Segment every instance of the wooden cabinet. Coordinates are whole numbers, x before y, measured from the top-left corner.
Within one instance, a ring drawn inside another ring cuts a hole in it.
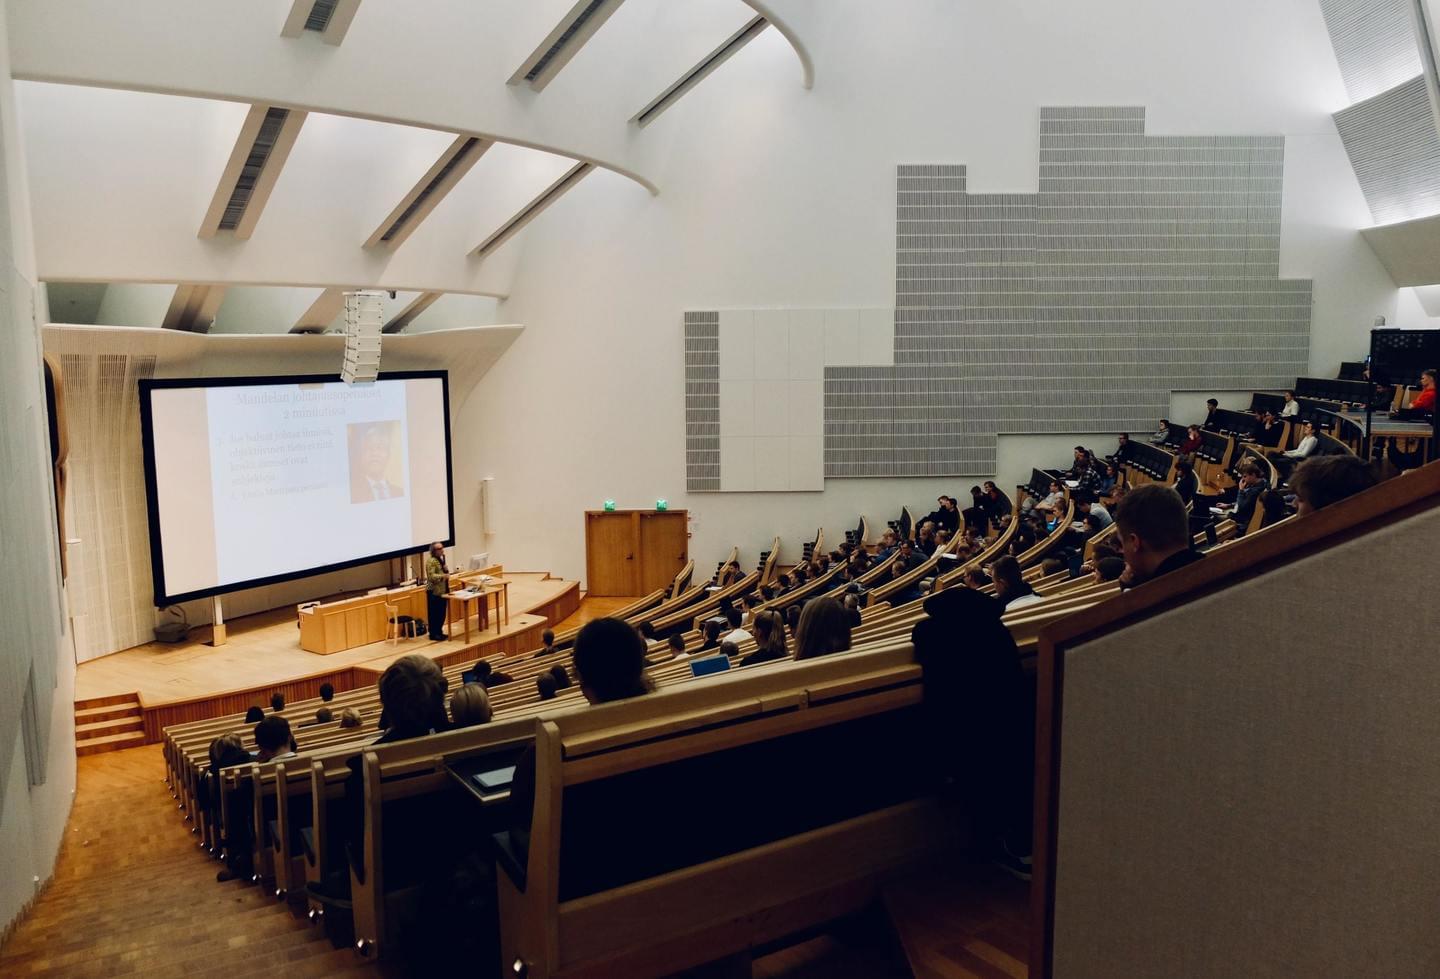
[[[688,528],[686,511],[615,510],[617,511],[586,511],[587,594],[594,596],[639,596],[666,587],[688,560]]]

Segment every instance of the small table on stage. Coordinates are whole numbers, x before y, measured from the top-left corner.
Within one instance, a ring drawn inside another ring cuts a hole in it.
[[[508,625],[508,580],[501,580],[480,585],[474,588],[447,593],[446,618],[447,635],[450,635],[451,607],[450,602],[459,602],[465,630],[465,642],[470,643],[470,602],[476,602],[477,619],[487,614],[490,596],[495,596],[495,631],[498,636],[502,630],[501,612],[503,607],[504,625]]]
[[[1343,412],[1337,413],[1355,424],[1362,434],[1412,444],[1421,464],[1435,458],[1435,448],[1433,444],[1434,427],[1430,422],[1419,420],[1403,420],[1393,419],[1384,414],[1373,415],[1371,427],[1367,433],[1365,412]]]

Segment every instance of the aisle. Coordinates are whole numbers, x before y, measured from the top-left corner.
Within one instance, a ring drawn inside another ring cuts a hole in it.
[[[160,745],[79,758],[78,791],[53,882],[0,951],[0,974],[10,979],[23,976],[223,976],[229,979],[251,976],[309,977],[342,974],[381,976],[377,967],[361,963],[349,949],[334,949],[322,934],[255,885],[215,882],[217,863],[201,852],[179,815],[162,780],[163,768]]]

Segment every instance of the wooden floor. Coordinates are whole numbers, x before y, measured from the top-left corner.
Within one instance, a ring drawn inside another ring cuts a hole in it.
[[[322,934],[258,887],[238,882],[216,883],[217,864],[198,849],[162,781],[163,764],[159,745],[80,758],[77,795],[53,881],[0,951],[0,974],[10,979],[33,976],[102,977],[133,975],[151,977],[223,976],[228,979],[384,974],[375,966],[362,964],[349,948],[335,950]]]
[[[219,647],[208,646],[209,626],[197,628],[191,638],[180,644],[149,643],[81,664],[77,669],[75,700],[84,701],[137,692],[147,707],[273,684],[352,666],[363,666],[382,670],[400,656],[417,652],[433,656],[465,648],[463,629],[455,628],[450,639],[433,644],[427,639],[409,639],[400,647],[381,642],[322,657],[301,649],[293,606],[231,620],[227,623],[228,643]],[[545,604],[575,583],[543,574],[510,572],[504,576],[510,582],[509,599],[513,610],[530,609]],[[512,613],[501,635],[510,635],[543,622],[537,616]],[[483,638],[472,622],[471,643]]]

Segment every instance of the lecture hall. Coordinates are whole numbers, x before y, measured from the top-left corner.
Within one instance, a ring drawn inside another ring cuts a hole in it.
[[[501,979],[1044,979],[1440,976],[1440,415],[1440,0],[0,0],[0,976],[434,977]]]

